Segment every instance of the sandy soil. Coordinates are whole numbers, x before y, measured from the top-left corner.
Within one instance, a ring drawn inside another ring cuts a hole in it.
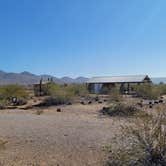
[[[105,155],[103,150],[103,146],[108,144],[118,130],[117,124],[111,118],[103,117],[99,114],[99,110],[104,106],[101,104],[84,105],[76,104],[78,105],[65,106],[61,106],[62,112],[56,112],[57,107],[53,107],[45,109],[43,107],[44,113],[41,115],[35,115],[36,110],[8,110],[0,111],[0,138],[3,138],[8,141],[5,149],[0,149],[0,159],[1,165],[10,166],[35,166],[39,165],[44,166],[101,166]]]

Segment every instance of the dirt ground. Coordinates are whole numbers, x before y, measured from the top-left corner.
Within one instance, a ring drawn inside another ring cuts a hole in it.
[[[8,110],[0,111],[0,137],[8,141],[5,149],[0,149],[0,161],[1,165],[8,166],[77,166],[101,166],[105,157],[105,153],[103,150],[103,146],[107,145],[117,132],[119,127],[119,123],[115,123],[113,119],[106,117],[100,116],[99,110],[105,105],[101,104],[84,105],[78,104],[68,106],[61,106],[62,112],[57,112],[57,107],[43,108],[44,113],[40,115],[36,115],[36,109],[28,110]]]

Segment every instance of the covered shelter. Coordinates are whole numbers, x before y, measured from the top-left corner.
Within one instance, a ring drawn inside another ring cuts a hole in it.
[[[48,78],[48,80],[45,80],[41,79],[40,82],[33,85],[34,91],[34,95],[37,96],[43,96],[47,95],[47,94],[49,87],[50,83],[53,83],[53,79],[52,78]]]
[[[107,92],[117,85],[121,87],[120,88],[121,93],[128,93],[132,92],[132,85],[136,85],[147,84],[153,83],[148,75],[133,75],[131,76],[118,76],[96,77],[90,78],[87,82],[88,89],[90,93],[105,93],[107,90]]]

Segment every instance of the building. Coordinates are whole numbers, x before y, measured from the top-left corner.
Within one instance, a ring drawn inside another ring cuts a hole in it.
[[[50,83],[53,83],[53,79],[51,78],[51,79],[46,80],[48,81],[43,81],[41,78],[40,82],[33,85],[34,91],[34,95],[37,96],[43,96],[47,95],[47,94],[49,87]]]
[[[134,75],[132,76],[121,76],[103,77],[94,77],[88,80],[87,83],[88,88],[91,93],[105,93],[112,89],[112,88],[116,86],[120,86],[120,89],[121,93],[129,93],[133,91],[132,85],[135,85],[148,84],[152,83],[152,82],[148,75]]]

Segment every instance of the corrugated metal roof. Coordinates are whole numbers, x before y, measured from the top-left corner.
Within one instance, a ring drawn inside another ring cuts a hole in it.
[[[44,80],[42,81],[42,85],[50,83],[50,81]],[[39,85],[40,84],[40,80],[39,82],[37,82],[33,85]]]
[[[103,77],[95,77],[91,78],[86,82],[89,83],[124,83],[122,82],[132,83],[137,82],[135,83],[139,82],[143,82],[146,77],[150,78],[146,75],[134,75],[132,76],[119,76]]]

